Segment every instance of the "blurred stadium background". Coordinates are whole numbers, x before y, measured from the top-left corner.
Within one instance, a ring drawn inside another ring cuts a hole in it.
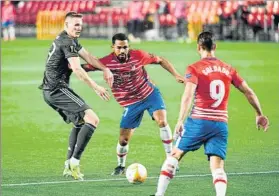
[[[35,36],[40,39],[47,39],[56,35],[63,27],[63,14],[68,11],[73,10],[84,14],[84,26],[83,37],[98,38],[110,38],[114,32],[127,32],[131,41],[139,41],[140,39],[151,40],[164,40],[193,41],[202,29],[208,29],[215,33],[217,39],[224,40],[271,41],[278,41],[279,5],[278,1],[249,0],[239,1],[235,0],[223,1],[194,1],[172,0],[142,0],[134,1],[93,0],[91,1],[14,1],[15,11],[16,35],[21,37],[26,36],[30,37]]]
[[[133,186],[122,176],[113,178],[110,174],[116,165],[116,147],[119,131],[119,122],[123,111],[113,98],[107,103],[101,100],[85,85],[74,76],[71,80],[71,85],[97,113],[101,122],[81,161],[82,169],[87,181],[74,183],[72,179],[64,179],[62,175],[71,125],[66,125],[45,103],[38,87],[42,80],[46,57],[53,38],[62,30],[65,12],[72,10],[84,13],[84,29],[80,41],[83,46],[95,56],[101,57],[111,52],[111,35],[116,32],[126,32],[129,36],[132,48],[138,48],[165,57],[183,74],[187,65],[200,59],[196,51],[195,37],[203,29],[208,29],[214,32],[218,40],[217,57],[234,66],[256,92],[262,104],[264,112],[270,119],[271,125],[268,133],[258,132],[255,127],[255,115],[253,109],[246,102],[245,98],[233,88],[230,96],[229,115],[229,134],[228,157],[226,161],[229,183],[228,196],[279,196],[279,190],[279,107],[279,95],[278,91],[279,81],[279,66],[278,21],[279,5],[277,1],[131,1],[96,0],[92,1],[13,1],[14,8],[16,41],[1,42],[1,152],[1,196],[88,196],[139,196],[153,194],[156,188],[158,174],[165,157],[157,126],[145,115],[142,123],[133,137],[127,159],[127,165],[138,162],[146,166],[149,178],[143,185]],[[207,162],[202,149],[194,153],[189,153],[180,165],[180,170],[168,189],[166,196],[206,196],[215,194]],[[146,68],[151,78],[159,87],[167,107],[169,125],[174,128],[178,115],[180,100],[183,90],[183,85],[177,84],[171,75],[157,65],[148,65]],[[106,86],[101,72],[89,73],[93,79],[101,85]]]

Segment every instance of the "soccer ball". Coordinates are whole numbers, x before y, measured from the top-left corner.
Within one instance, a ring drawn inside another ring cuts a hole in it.
[[[126,177],[129,182],[133,184],[140,184],[144,182],[146,180],[147,176],[147,171],[145,167],[141,164],[137,163],[134,163],[132,164],[127,168],[126,173]]]

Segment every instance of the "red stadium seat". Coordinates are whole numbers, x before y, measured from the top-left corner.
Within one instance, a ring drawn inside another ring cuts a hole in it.
[[[23,24],[23,19],[22,15],[17,13],[16,16],[16,21],[15,19],[16,23],[17,24]]]
[[[19,14],[24,12],[26,2],[25,4],[24,2],[19,4],[17,10],[16,8],[16,13]],[[1,7],[2,6],[5,4],[1,3]]]
[[[107,15],[111,12],[111,9],[106,7],[102,7],[100,10],[100,13],[103,13]]]
[[[197,7],[201,9],[202,11],[204,8],[205,2],[203,1],[198,1],[198,3]]]
[[[108,23],[108,14],[104,13],[101,13],[100,16],[100,24],[105,25],[109,24]]]
[[[37,16],[36,14],[32,14],[29,21],[30,23],[28,24],[36,24],[36,20]]]
[[[106,3],[102,0],[95,0],[96,7],[97,6],[104,6],[105,4],[103,3]]]
[[[115,26],[119,26],[119,23],[120,15],[114,14],[112,16],[111,14],[112,20],[112,25]]]
[[[259,7],[258,10],[258,14],[263,15],[264,15],[265,11],[265,8],[261,7]]]
[[[88,15],[84,15],[83,18],[83,23],[85,24],[89,24],[90,22],[90,17],[92,16]]]
[[[124,25],[126,25],[127,24],[129,19],[128,10],[127,8],[123,8],[122,10],[121,8],[121,16],[120,17],[123,21]]]
[[[80,1],[74,1],[73,4],[72,10],[77,12],[80,13]]]
[[[59,4],[59,8],[57,9],[61,10],[65,10],[65,9],[67,5],[66,1],[61,1]]]
[[[85,11],[88,12],[93,12],[95,8],[95,4],[96,5],[94,1],[87,1],[86,7]]]
[[[110,0],[104,0],[104,5],[109,6],[111,4]]]
[[[168,27],[174,26],[177,22],[177,20],[175,16],[170,14],[167,14],[166,17],[166,26],[170,26]]]
[[[60,10],[59,9],[59,2],[56,1],[53,5],[51,10],[54,11]]]
[[[45,10],[46,4],[48,2],[42,1],[40,1],[39,4],[38,10]]]
[[[46,4],[45,9],[46,10],[50,11],[50,9],[51,11],[54,3],[56,3],[52,1],[48,1]]]
[[[257,24],[256,23],[256,19],[257,20],[254,14],[249,14],[247,19],[248,23],[248,24],[253,25]]]
[[[29,1],[27,2],[26,3],[26,11],[30,11],[32,7],[34,2],[33,1]]]
[[[23,24],[31,24],[31,16],[29,15],[24,15],[20,16],[23,18]]]
[[[81,1],[79,5],[79,12],[81,13],[86,12],[86,6],[87,2],[85,1]]]
[[[94,14],[92,15],[91,24],[97,25],[96,26],[100,25],[100,15],[98,14]]]
[[[33,4],[32,8],[29,13],[32,14],[36,15],[38,13],[39,9],[39,2],[34,1]]]
[[[238,10],[239,4],[238,2],[233,2],[232,7],[233,13],[234,13]]]
[[[64,11],[69,12],[69,11],[73,11],[73,2],[70,1],[66,3],[66,7],[65,7]]]
[[[160,15],[159,18],[159,22],[161,26],[166,26],[167,22],[166,24],[166,15]]]

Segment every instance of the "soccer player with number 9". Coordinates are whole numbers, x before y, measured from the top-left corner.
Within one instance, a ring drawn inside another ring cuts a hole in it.
[[[202,144],[210,162],[210,167],[217,196],[225,196],[227,187],[227,177],[224,168],[224,161],[226,157],[228,132],[227,120],[228,116],[227,108],[230,89],[232,83],[239,91],[243,93],[256,112],[256,124],[258,128],[262,127],[266,132],[269,124],[267,117],[263,115],[259,101],[257,97],[251,88],[247,84],[238,74],[235,68],[223,62],[215,57],[214,52],[216,48],[213,38],[213,34],[209,32],[202,32],[198,37],[198,41],[197,49],[202,59],[186,68],[186,81],[184,93],[182,97],[179,118],[175,129],[176,133],[177,141],[171,156],[166,159],[162,167],[157,189],[156,196],[162,196],[164,195],[170,180],[174,177],[178,161],[188,152],[198,150]],[[190,109],[191,103],[194,98],[193,106],[184,125],[182,125]]]

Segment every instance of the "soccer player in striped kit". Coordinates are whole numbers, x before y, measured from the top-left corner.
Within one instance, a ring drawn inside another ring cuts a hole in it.
[[[165,194],[168,184],[175,174],[178,163],[187,152],[198,150],[203,144],[205,152],[210,162],[210,167],[217,196],[225,196],[227,185],[227,177],[224,168],[224,161],[226,157],[228,130],[227,124],[228,116],[227,108],[230,89],[230,84],[233,84],[239,91],[243,93],[256,112],[256,124],[258,128],[262,127],[266,132],[269,124],[267,117],[263,115],[259,101],[257,97],[251,88],[247,84],[238,74],[235,68],[223,62],[215,57],[214,52],[216,48],[213,38],[213,34],[209,32],[202,32],[198,37],[198,51],[202,59],[187,67],[185,76],[186,80],[184,93],[182,97],[180,111],[178,121],[174,132],[181,134],[170,156],[167,158],[162,166],[157,188],[156,196],[162,196]],[[193,107],[184,125],[182,125],[189,111],[193,98],[194,100]]]
[[[12,40],[10,41],[12,41],[16,39],[15,32],[15,21],[16,13],[14,5],[9,1],[4,1],[3,5],[1,8],[1,20],[2,24],[3,36],[4,41]]]
[[[110,69],[114,76],[114,83],[112,87],[112,93],[119,104],[125,108],[122,117],[120,125],[120,132],[119,141],[117,144],[117,152],[118,164],[111,175],[119,175],[125,173],[125,164],[128,151],[128,144],[134,131],[140,124],[145,110],[147,110],[151,117],[155,120],[159,127],[160,131],[160,136],[164,146],[166,154],[169,155],[172,149],[172,133],[167,121],[166,108],[163,99],[159,90],[150,80],[144,66],[148,64],[159,64],[174,76],[177,82],[182,83],[184,82],[184,78],[177,72],[170,62],[168,62],[165,58],[153,55],[141,50],[135,50],[129,49],[128,39],[125,34],[119,33],[112,36],[112,44],[113,52],[110,54],[100,59],[100,62]],[[89,64],[82,66],[87,71],[92,71],[97,70]]]

